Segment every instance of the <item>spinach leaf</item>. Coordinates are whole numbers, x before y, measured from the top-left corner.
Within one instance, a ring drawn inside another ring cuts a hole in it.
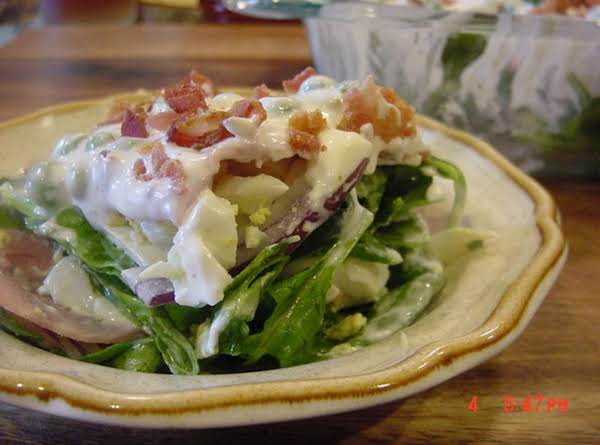
[[[150,337],[134,343],[128,350],[111,360],[110,365],[116,368],[130,371],[152,373],[157,371],[164,363],[160,353],[155,343]]]
[[[73,206],[62,210],[55,216],[55,224],[64,228],[69,229],[73,232],[75,236],[70,236],[68,240],[57,239],[57,241],[68,244],[70,249],[78,257],[90,268],[99,273],[120,277],[122,270],[133,267],[136,265],[122,250],[117,247],[105,236],[100,232],[94,229],[79,210]],[[51,232],[47,234],[52,237],[56,237],[58,235]]]
[[[416,167],[404,165],[398,165],[387,167],[380,167],[388,179],[379,210],[376,215],[374,225],[376,229],[397,222],[410,219],[415,208],[429,204],[427,197],[427,192],[432,182],[432,178],[424,173],[420,167]]]
[[[417,215],[413,215],[410,219],[396,223],[378,230],[376,235],[378,240],[384,245],[397,250],[412,249],[420,246],[427,242],[429,238],[427,228],[424,221]]]
[[[93,353],[87,354],[81,357],[80,360],[85,362],[97,364],[102,364],[107,362],[122,354],[132,348],[133,344],[130,342],[121,343],[113,344]]]
[[[289,281],[295,286],[289,290],[288,297],[278,303],[273,313],[267,320],[262,331],[248,337],[242,347],[242,352],[250,362],[255,362],[265,356],[272,356],[284,367],[305,362],[314,354],[315,342],[321,329],[325,313],[326,295],[331,285],[334,272],[350,253],[354,246],[373,220],[373,215],[358,203],[355,193],[351,193],[351,202],[344,211],[341,220],[342,226],[338,240],[322,259],[313,265],[305,275],[306,279]]]
[[[439,88],[432,93],[423,104],[422,111],[427,114],[440,118],[443,114],[443,109],[448,100],[457,93],[460,87],[460,77],[465,69],[482,55],[485,49],[487,42],[486,37],[481,34],[461,32],[448,37],[442,53],[441,60],[443,72],[443,81]]]
[[[48,219],[48,215],[45,209],[34,203],[17,184],[13,184],[6,180],[0,187],[0,203],[7,208],[13,209],[24,216],[26,225],[29,227],[35,227]]]
[[[170,303],[162,306],[178,330],[184,334],[189,334],[191,326],[203,322],[210,314],[210,308],[207,306],[199,308],[180,305],[176,303]]]
[[[15,319],[12,316],[9,312],[1,308],[0,309],[0,329],[5,331],[28,342],[35,344],[42,341],[42,337],[35,333],[31,332],[19,324],[19,322]]]
[[[23,219],[20,214],[8,207],[0,206],[0,229],[10,229],[21,230],[25,228],[25,225]]]
[[[200,371],[193,347],[186,337],[174,326],[166,311],[162,307],[151,308],[138,298],[118,279],[113,276],[96,272],[89,267],[85,267],[92,278],[97,283],[105,296],[109,300],[153,338],[155,345],[162,355],[164,361],[173,374],[195,375]]]
[[[264,291],[279,274],[289,259],[285,252],[293,238],[287,238],[262,250],[246,268],[239,274],[235,278],[225,290],[223,300],[211,310],[211,319],[200,325],[196,334],[196,352],[198,357],[207,358],[220,352],[236,356],[239,352],[240,343],[249,333],[248,324],[254,317]]]
[[[487,42],[485,37],[481,34],[462,32],[449,36],[443,51],[441,59],[444,73],[444,81],[454,81],[458,82],[463,71],[480,56],[484,52]]]
[[[360,203],[375,215],[379,208],[384,193],[387,177],[381,169],[377,169],[371,175],[363,175],[361,179],[356,186],[357,195]]]
[[[375,262],[392,265],[399,264],[402,260],[401,254],[396,249],[389,247],[378,237],[371,233],[366,232],[361,238],[351,252],[351,256],[365,260]]]
[[[429,304],[434,296],[441,290],[444,284],[444,278],[442,273],[429,271],[419,275],[413,279],[398,287],[389,291],[381,297],[361,334],[355,340],[369,344],[379,341],[404,328],[413,323]]]

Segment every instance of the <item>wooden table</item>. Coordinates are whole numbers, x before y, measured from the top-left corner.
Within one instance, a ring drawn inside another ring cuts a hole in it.
[[[544,181],[561,208],[571,253],[562,275],[526,331],[508,350],[488,362],[445,383],[409,399],[366,410],[309,420],[273,425],[209,431],[146,431],[86,424],[36,413],[0,404],[0,444],[73,444],[120,443],[167,444],[336,443],[357,444],[457,442],[486,443],[600,443],[600,209],[600,183],[586,182]],[[0,50],[0,121],[56,102],[97,96],[140,87],[159,87],[175,80],[194,66],[223,85],[252,85],[265,81],[273,87],[311,62],[303,29],[295,26],[202,26],[48,28],[27,31]],[[568,412],[503,412],[503,396],[511,395],[521,400],[529,394],[568,399]],[[479,411],[471,412],[467,407],[473,395],[479,396]]]

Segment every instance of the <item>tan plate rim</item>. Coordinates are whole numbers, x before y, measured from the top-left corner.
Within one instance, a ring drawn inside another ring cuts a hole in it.
[[[226,408],[260,406],[381,396],[404,387],[432,374],[441,368],[448,367],[459,358],[481,351],[496,344],[509,335],[525,317],[526,309],[537,288],[558,263],[567,247],[564,236],[560,229],[560,215],[550,195],[533,179],[521,171],[487,143],[465,132],[450,128],[432,119],[418,115],[417,120],[418,125],[433,129],[472,147],[504,172],[529,195],[535,204],[535,220],[542,237],[542,244],[527,267],[505,292],[490,317],[476,330],[457,339],[437,342],[427,345],[401,363],[374,373],[342,378],[295,380],[240,385],[154,394],[138,394],[116,393],[100,389],[70,377],[53,373],[21,371],[0,368],[0,391],[12,399],[32,396],[43,403],[56,399],[64,401],[73,408],[97,414],[123,416],[166,416],[197,413]],[[146,97],[149,93],[142,91],[51,106],[38,111],[0,124],[0,130],[47,115],[83,109],[111,99],[130,100]],[[431,359],[420,366],[409,366],[425,355]],[[515,304],[515,310],[507,314],[503,313],[502,306]],[[248,93],[247,89],[235,88],[238,92]]]

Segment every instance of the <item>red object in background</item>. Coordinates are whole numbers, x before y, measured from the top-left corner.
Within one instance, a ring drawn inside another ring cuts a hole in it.
[[[205,18],[208,22],[221,23],[258,23],[281,24],[300,23],[300,20],[277,20],[263,19],[239,14],[231,11],[226,8],[223,0],[200,0],[200,6],[203,12]]]
[[[48,24],[76,24],[99,23],[132,23],[136,21],[137,17],[137,0],[41,0],[40,9],[43,21]]]

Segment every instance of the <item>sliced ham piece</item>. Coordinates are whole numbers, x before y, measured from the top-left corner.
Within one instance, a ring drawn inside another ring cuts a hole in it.
[[[15,268],[19,268],[22,271],[45,275],[46,272],[51,268],[53,251],[50,243],[47,239],[28,232],[17,230],[8,230],[3,232],[4,238],[0,244],[0,273],[12,273]]]
[[[58,305],[49,297],[43,296],[26,289],[12,277],[17,268],[24,273],[24,277],[33,279],[31,288],[40,284],[35,279],[41,281],[52,265],[52,259],[53,251],[48,239],[26,232],[10,231],[0,250],[0,307],[11,313],[53,333],[82,342],[91,343],[113,343],[129,339],[137,336],[141,332],[132,325],[128,327],[106,320],[99,321],[93,318],[75,314],[67,308]]]
[[[36,325],[62,336],[83,342],[108,344],[124,341],[136,337],[141,332],[136,328],[127,328],[113,323],[109,320],[100,320],[75,314],[68,309],[55,304],[52,299],[24,289],[13,279],[6,276],[0,275],[0,306],[9,312],[27,320]]]

